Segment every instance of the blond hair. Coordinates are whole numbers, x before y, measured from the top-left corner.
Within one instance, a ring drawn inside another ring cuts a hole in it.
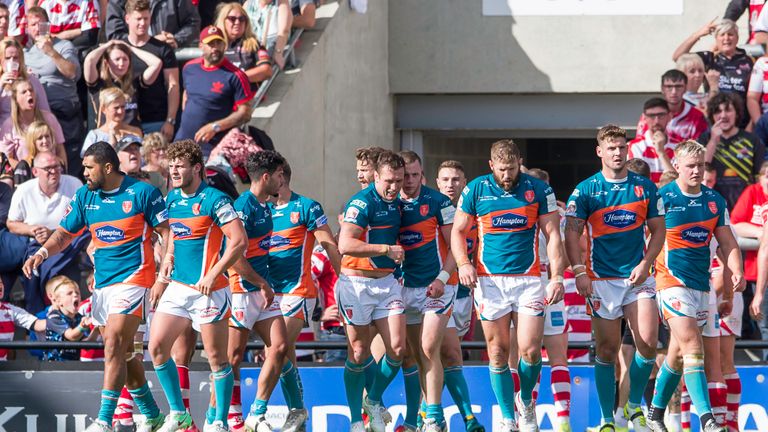
[[[141,149],[141,156],[144,161],[148,161],[150,156],[151,156],[152,152],[162,150],[167,150],[168,146],[168,142],[164,136],[164,135],[158,132],[154,132],[146,135],[143,139]]]
[[[28,80],[29,76],[28,77],[27,69],[25,65],[23,48],[17,40],[13,38],[8,37],[1,40],[0,43],[0,52],[3,58],[5,57],[5,52],[7,48],[12,47],[17,48],[19,59],[18,64],[19,62],[18,76],[17,80]],[[0,62],[0,74],[8,72],[4,70],[5,66],[5,61]]]
[[[672,171],[668,170],[662,173],[659,179],[658,184],[657,186],[660,188],[667,184],[668,184],[676,180],[679,176],[679,175],[676,171]]]
[[[717,36],[723,33],[731,32],[735,33],[737,37],[739,33],[738,26],[735,21],[728,19],[723,19],[715,31],[714,35]]]
[[[687,140],[677,145],[674,150],[675,158],[679,160],[683,158],[690,157],[698,157],[704,155],[706,150],[704,146],[694,140]]]
[[[598,132],[597,137],[598,144],[602,144],[602,143],[610,140],[611,141],[618,139],[622,139],[626,140],[626,130],[618,126],[612,124],[608,124],[600,128]]]
[[[492,144],[490,153],[491,155],[491,159],[496,161],[507,162],[513,159],[521,159],[521,154],[519,149],[515,142],[511,139],[506,139],[497,141]]]
[[[228,47],[231,41],[227,33],[225,25],[226,18],[232,10],[237,10],[245,19],[244,26],[244,30],[242,38],[242,50],[248,52],[255,52],[260,48],[258,41],[253,31],[249,16],[245,9],[240,3],[234,2],[230,2],[228,3],[220,3],[216,8],[214,25],[219,28],[225,30],[223,31],[226,41]]]
[[[66,167],[67,163],[66,152],[62,144],[56,142],[54,133],[51,127],[44,121],[34,121],[27,128],[24,140],[25,140],[28,151],[28,162],[34,161],[35,156],[39,153],[36,145],[36,141],[46,135],[48,135],[51,141],[53,152],[56,156],[64,165]]]
[[[694,64],[700,65],[702,69],[706,69],[703,61],[699,55],[691,53],[682,54],[678,59],[676,63],[676,68],[681,71],[685,72],[685,69],[691,65]]]
[[[128,98],[126,94],[118,87],[111,87],[103,89],[99,93],[99,106],[97,118],[97,127],[100,127],[102,125],[101,120],[102,114],[104,114],[104,110],[111,104],[117,100],[122,99],[127,102]]]
[[[60,288],[67,286],[71,286],[79,291],[79,287],[77,283],[68,277],[64,275],[60,275],[52,278],[45,284],[45,290],[47,295],[51,300],[54,296],[56,291]]]
[[[25,79],[17,79],[11,86],[12,95],[11,96],[11,120],[15,130],[19,136],[24,136],[26,130],[22,127],[21,120],[21,111],[17,99],[17,92],[19,87],[23,84],[29,85],[32,92],[35,96],[34,112],[33,121],[46,122],[39,107],[39,103],[38,96],[35,92],[34,88],[29,80]]]

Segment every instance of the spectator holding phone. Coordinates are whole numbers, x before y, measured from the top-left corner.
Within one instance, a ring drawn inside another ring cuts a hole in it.
[[[5,120],[10,117],[11,111],[11,88],[14,82],[20,79],[28,81],[31,85],[37,95],[40,108],[44,110],[49,110],[49,103],[43,87],[38,78],[33,74],[29,74],[25,63],[24,54],[22,47],[15,39],[3,39],[0,43],[0,124]]]

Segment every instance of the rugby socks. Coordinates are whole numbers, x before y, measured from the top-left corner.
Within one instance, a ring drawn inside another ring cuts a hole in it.
[[[646,358],[641,355],[638,350],[635,354],[629,368],[629,382],[630,386],[628,400],[628,407],[632,409],[640,407],[642,401],[643,393],[654,366],[655,358]]]
[[[242,407],[240,387],[240,380],[234,380],[233,388],[228,415],[228,422],[232,423],[236,420],[238,416],[242,418]]]
[[[568,422],[570,416],[571,382],[569,370],[567,366],[553,366],[551,369],[551,388],[554,400],[554,403],[557,416],[560,422]]]
[[[403,372],[406,404],[406,415],[404,420],[404,424],[415,428],[419,413],[419,408],[421,397],[421,390],[419,377],[419,373],[417,365],[412,366],[407,368],[403,368]]]
[[[383,358],[379,363],[379,367],[377,371],[375,379],[370,392],[368,394],[368,400],[375,403],[381,403],[383,393],[388,386],[397,375],[403,362],[392,359],[387,355],[385,354]]]
[[[538,401],[538,396],[540,385],[541,374],[539,374],[539,378],[538,378],[536,383],[532,391],[532,400],[536,401],[537,399]]]
[[[366,393],[370,393],[372,387],[375,380],[378,365],[373,356],[371,355],[364,362],[365,386]]]
[[[683,356],[683,363],[684,369],[683,374],[685,382],[693,404],[700,418],[702,426],[706,424],[705,420],[707,416],[712,416],[712,411],[707,390],[707,383],[704,368],[704,358],[702,354],[688,354]]]
[[[738,423],[738,413],[740,402],[742,388],[740,379],[738,373],[733,373],[724,375],[727,388],[727,410],[726,425],[730,431],[738,431],[739,424]]]
[[[444,382],[462,417],[465,419],[473,415],[469,391],[467,383],[463,373],[463,369],[461,365],[444,368]]]
[[[532,392],[538,381],[542,366],[542,362],[540,358],[536,363],[531,364],[526,362],[525,360],[521,358],[518,365],[518,370],[520,375],[521,389],[520,393],[522,402],[527,406],[528,406],[532,398]]]
[[[651,413],[650,417],[655,420],[663,420],[664,412],[668,404],[679,384],[682,376],[680,372],[673,370],[664,360],[657,376],[656,381],[655,390],[651,405]]]
[[[155,401],[147,382],[145,382],[142,386],[136,389],[132,389],[128,390],[136,404],[140,413],[148,419],[153,419],[160,416],[160,411]]]
[[[691,399],[686,387],[685,388],[684,384],[681,393],[681,424],[683,432],[691,432],[691,413],[690,409],[691,405]]]
[[[681,419],[681,413],[669,413],[667,416],[667,420],[665,423],[668,428],[669,432],[682,432]]]
[[[518,372],[517,369],[513,368],[510,367],[510,371],[513,381],[515,394],[519,393],[520,391],[520,377]],[[517,415],[518,413],[518,408],[516,404],[515,403],[514,410]]]
[[[426,418],[434,419],[439,426],[445,422],[443,411],[441,404],[427,404],[426,409]]]
[[[179,379],[179,383],[182,395],[183,404],[187,412],[190,412],[190,385],[189,370],[188,366],[184,365],[177,365],[176,368]]]
[[[223,369],[212,373],[211,376],[215,392],[216,410],[215,419],[220,421],[224,424],[226,424],[229,410],[229,406],[233,391],[234,381],[234,374],[231,365],[227,363]]]
[[[351,423],[362,421],[362,396],[365,385],[365,365],[353,363],[348,359],[345,364],[344,375],[343,374],[346,395],[351,417]]]
[[[134,425],[133,417],[134,403],[130,393],[126,387],[123,387],[120,394],[113,418],[115,422],[119,423],[124,426],[129,426]]]
[[[216,419],[216,408],[215,406],[209,405],[207,410],[206,411],[206,420],[208,424],[212,424]]]
[[[255,399],[253,405],[253,410],[252,408],[253,413],[257,416],[260,416],[266,414],[267,408],[267,402],[269,401],[259,399]]]
[[[497,367],[489,365],[491,387],[499,405],[503,419],[515,419],[514,410],[514,399],[515,395],[514,388],[514,383],[508,365]]]
[[[614,421],[613,410],[616,391],[615,380],[615,367],[613,362],[605,362],[596,356],[594,369],[595,377],[595,381],[600,408],[601,415],[603,423],[611,423]]]
[[[720,426],[726,426],[727,402],[727,387],[724,383],[718,382],[708,382],[708,393],[710,400],[712,409],[712,413],[715,419]]]
[[[168,361],[160,365],[156,365],[154,366],[156,374],[166,396],[171,411],[180,412],[185,412],[186,409],[183,402],[183,399],[179,383],[179,377],[176,365],[173,359],[169,357]]]
[[[120,397],[120,392],[112,390],[103,389],[101,393],[101,404],[97,419],[105,423],[110,426],[112,425],[114,413],[116,409],[119,397]]]
[[[281,387],[289,409],[304,409],[302,390],[299,373],[298,370],[290,360],[287,360],[281,371],[280,380]]]

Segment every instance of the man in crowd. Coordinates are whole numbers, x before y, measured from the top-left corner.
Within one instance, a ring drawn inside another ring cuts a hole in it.
[[[675,145],[679,141],[672,141],[667,132],[670,118],[670,112],[668,104],[663,98],[652,98],[645,102],[643,109],[643,121],[646,125],[644,133],[638,132],[636,138],[629,143],[628,157],[631,159],[636,158],[642,159],[649,165],[651,173],[651,179],[654,183],[658,181],[664,171],[674,171],[671,161]]]
[[[8,228],[11,233],[27,237],[28,243],[26,257],[31,256],[47,241],[67,212],[72,198],[82,184],[77,178],[62,174],[62,165],[56,156],[48,151],[36,154],[33,164],[32,172],[35,178],[19,185],[13,196],[9,210],[7,224]],[[78,255],[83,246],[88,243],[88,235],[77,237],[71,246],[60,255],[47,261],[36,275],[32,275],[24,280],[25,296],[25,309],[35,314],[45,308],[47,297],[44,290],[47,280],[61,273],[79,279]]]
[[[290,411],[282,430],[288,432],[295,432],[304,425],[308,417],[308,411],[304,406],[301,382],[296,363],[296,355],[295,344],[302,329],[309,324],[317,302],[318,292],[311,276],[311,263],[312,251],[315,240],[324,248],[336,270],[340,269],[341,258],[332,232],[327,222],[327,217],[319,203],[307,197],[297,194],[290,189],[291,173],[290,167],[286,162],[282,168],[283,181],[275,201],[270,204],[273,226],[269,252],[269,275],[286,325],[288,337],[287,358],[280,376],[281,385]]]
[[[167,245],[169,229],[163,199],[159,191],[150,185],[125,176],[118,169],[118,157],[111,145],[105,142],[98,142],[85,151],[83,163],[87,185],[78,189],[59,227],[53,232],[45,243],[24,265],[24,273],[28,277],[52,257],[66,250],[80,232],[87,228],[95,244],[94,263],[96,269],[93,299],[92,320],[98,325],[105,344],[105,359],[104,382],[101,394],[101,405],[97,419],[88,427],[87,432],[109,432],[121,389],[125,383],[145,418],[145,426],[155,430],[162,424],[163,418],[153,398],[144,376],[143,366],[137,357],[126,362],[126,353],[133,352],[133,339],[137,329],[145,314],[144,305],[146,291],[151,288],[150,301],[155,305],[164,285],[155,279],[155,263],[151,255],[147,257],[144,250],[151,250],[152,230],[163,238],[162,245]],[[41,164],[39,169],[51,167]]]
[[[151,86],[139,86],[138,91],[139,115],[142,122],[142,129],[145,134],[160,131],[168,141],[173,139],[180,100],[179,67],[174,51],[171,45],[150,36],[150,0],[128,0],[125,5],[125,23],[127,27],[127,35],[125,39],[130,45],[146,51],[161,59],[163,66],[163,71]],[[137,57],[133,55],[132,62],[134,76],[140,76],[148,66]]]
[[[214,145],[232,128],[247,122],[250,114],[249,103],[253,96],[248,79],[244,72],[227,60],[224,55],[226,40],[222,30],[214,26],[208,26],[200,33],[200,46],[203,52],[203,57],[186,62],[183,71],[183,78],[185,85],[183,97],[183,108],[180,127],[176,135],[176,140],[190,139],[202,145],[204,157],[208,154]]]
[[[341,274],[337,286],[337,297],[346,327],[349,344],[344,376],[345,387],[351,415],[351,432],[361,432],[365,430],[361,414],[364,408],[370,420],[370,425],[374,432],[383,432],[391,417],[381,402],[383,392],[399,371],[405,349],[405,321],[402,288],[393,275],[396,266],[403,260],[404,252],[402,246],[397,245],[400,222],[400,203],[398,197],[404,177],[404,161],[400,156],[390,151],[382,151],[377,158],[374,174],[374,186],[360,191],[351,198],[346,207],[339,237],[339,252],[343,254]],[[370,361],[371,325],[373,321],[384,342],[386,353],[379,363],[375,378],[367,397],[363,401],[363,391],[366,385],[365,366]]]
[[[473,180],[465,188],[459,201],[451,237],[451,249],[458,265],[460,280],[464,285],[475,288],[475,300],[488,347],[491,385],[502,412],[501,431],[516,431],[514,403],[521,412],[520,429],[526,431],[538,431],[538,425],[532,392],[539,378],[542,365],[541,352],[544,324],[543,316],[545,304],[561,301],[564,293],[563,274],[565,264],[556,199],[551,188],[542,181],[520,172],[521,153],[512,140],[501,140],[492,144],[489,164],[492,173]],[[520,357],[518,368],[522,390],[516,395],[508,364],[510,345],[510,327],[514,317]],[[545,289],[541,282],[536,236],[539,228],[544,231],[552,269],[549,283]],[[472,264],[467,255],[466,241],[475,221],[478,226],[478,254],[476,264]]]
[[[587,299],[596,341],[595,378],[602,420],[599,432],[614,432],[615,365],[621,342],[621,318],[627,319],[637,350],[629,370],[630,384],[628,402],[624,409],[624,415],[631,420],[636,431],[647,431],[646,421],[640,406],[644,389],[655,363],[658,323],[658,311],[655,300],[655,282],[650,275],[650,268],[664,241],[664,209],[656,186],[647,179],[629,171],[626,166],[627,156],[626,131],[616,126],[606,125],[598,131],[596,152],[602,163],[601,171],[580,183],[567,202],[565,235],[567,255],[575,275],[577,291]],[[579,243],[586,223],[588,227],[587,253],[583,254]],[[646,248],[645,237],[646,228],[651,234]],[[654,108],[667,102],[662,101],[650,105]],[[666,115],[667,110],[657,112]]]
[[[141,140],[139,137],[131,135],[126,135],[116,144],[115,149],[117,151],[120,164],[119,170],[127,174],[132,174],[140,172],[142,163],[141,156]]]
[[[661,91],[663,98],[667,103],[670,113],[670,117],[666,127],[666,134],[671,142],[678,143],[691,139],[696,140],[709,126],[703,113],[690,104],[685,102],[683,98],[687,87],[688,79],[685,73],[676,69],[672,69],[665,72],[661,78]],[[649,129],[649,124],[645,116],[641,116],[637,126],[636,136],[642,136]]]
[[[151,21],[147,23],[149,35],[161,42],[167,43],[175,50],[181,47],[194,45],[195,38],[200,28],[200,18],[197,8],[192,0],[172,0],[168,1],[156,0],[150,0]],[[109,0],[107,5],[106,24],[106,33],[107,39],[118,39],[125,40],[129,33],[125,20],[127,9],[125,0]]]
[[[25,64],[39,79],[44,88],[52,112],[60,123],[65,139],[64,145],[67,155],[69,174],[79,176],[82,170],[80,152],[84,136],[82,109],[77,90],[77,82],[80,78],[81,72],[78,51],[70,41],[42,33],[42,29],[49,24],[48,14],[45,9],[34,5],[27,12],[27,35],[29,39],[24,51]]]

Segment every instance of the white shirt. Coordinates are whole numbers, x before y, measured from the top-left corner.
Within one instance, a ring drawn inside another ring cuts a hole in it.
[[[70,202],[76,191],[82,184],[77,178],[62,174],[58,190],[50,197],[46,196],[39,187],[39,183],[37,177],[19,185],[12,197],[8,217],[9,221],[22,222],[31,225],[42,225],[52,230],[56,229],[65,215]]]

